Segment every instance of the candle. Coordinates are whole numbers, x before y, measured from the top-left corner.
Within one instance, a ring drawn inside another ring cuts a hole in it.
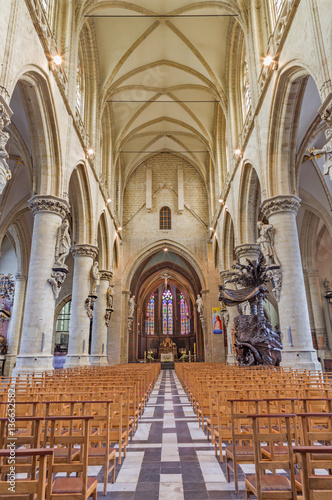
[[[191,351],[189,351],[189,362],[191,362]]]
[[[194,355],[196,352],[196,343],[194,343]]]

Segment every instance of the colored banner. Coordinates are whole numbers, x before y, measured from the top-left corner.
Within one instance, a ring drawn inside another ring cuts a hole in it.
[[[222,328],[222,323],[221,308],[219,307],[215,307],[213,308],[212,309],[212,315],[213,333],[216,334],[221,334],[223,333]]]

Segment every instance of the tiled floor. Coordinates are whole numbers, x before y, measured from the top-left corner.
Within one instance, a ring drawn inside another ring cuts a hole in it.
[[[103,470],[98,467],[89,467],[89,475],[98,475],[98,498],[104,498],[111,500],[123,499],[140,500],[196,500],[219,499],[245,499],[244,488],[244,473],[239,470],[239,495],[234,494],[234,482],[227,483],[224,464],[220,464],[214,453],[214,448],[199,427],[197,419],[180,383],[173,370],[166,370],[161,372],[150,398],[133,440],[128,447],[127,456],[121,467],[117,466],[116,482],[108,485],[108,493],[106,497],[102,495]]]

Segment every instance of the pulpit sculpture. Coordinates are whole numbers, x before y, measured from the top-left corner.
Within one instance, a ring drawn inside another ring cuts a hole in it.
[[[266,285],[269,280],[267,267],[264,263],[265,257],[261,256],[258,261],[259,262],[247,260],[248,265],[243,265],[238,263],[234,264],[231,279],[225,281],[233,283],[241,288],[236,290],[228,289],[219,284],[219,300],[229,307],[238,305],[248,301],[250,306],[250,314],[240,314],[234,319],[235,331],[235,347],[237,360],[241,366],[262,365],[279,365],[281,358],[281,352],[282,346],[279,332],[274,332],[272,326],[265,317],[263,307],[263,300],[267,297],[268,293]]]

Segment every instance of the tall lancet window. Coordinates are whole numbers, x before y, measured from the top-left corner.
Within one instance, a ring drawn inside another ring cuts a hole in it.
[[[147,309],[147,313],[146,330],[146,334],[153,335],[154,335],[154,295],[153,293],[148,304]]]
[[[180,294],[180,307],[181,327],[181,334],[188,334],[189,332],[189,315],[188,306],[186,301],[182,294]]]
[[[83,80],[82,67],[80,62],[80,58],[79,57],[77,68],[76,90],[76,106],[82,117],[83,115]]]
[[[245,116],[246,116],[251,106],[251,94],[249,78],[249,73],[248,64],[246,60],[244,60],[243,73],[243,97]]]
[[[162,298],[162,302],[163,324],[163,334],[166,335],[172,335],[173,327],[173,300],[171,291],[168,289],[164,291]]]

